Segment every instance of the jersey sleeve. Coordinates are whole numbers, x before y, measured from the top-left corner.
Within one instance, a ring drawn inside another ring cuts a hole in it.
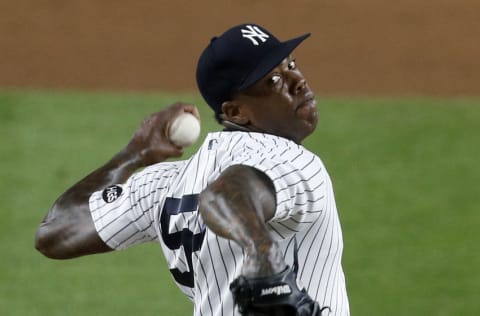
[[[322,162],[317,156],[300,146],[296,148],[290,148],[282,152],[282,147],[270,152],[265,151],[261,154],[257,154],[253,155],[247,152],[239,156],[234,160],[233,164],[239,164],[251,166],[265,173],[271,180],[275,188],[276,200],[277,205],[274,217],[268,223],[272,231],[273,235],[281,239],[285,239],[302,230],[308,229],[319,217],[325,207],[326,186],[328,185],[328,176]]]
[[[93,193],[89,200],[89,204],[92,218],[97,231],[102,240],[111,248],[117,250],[124,249],[136,244],[152,241],[158,238],[154,222],[156,209],[162,201],[165,189],[167,186],[169,179],[175,175],[175,169],[167,163],[152,166],[145,169],[129,178],[127,182],[123,184],[112,185],[100,191]]]

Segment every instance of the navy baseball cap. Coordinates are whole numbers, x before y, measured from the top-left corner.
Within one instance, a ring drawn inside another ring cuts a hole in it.
[[[251,86],[267,74],[278,65],[305,39],[310,36],[310,33],[282,42],[264,28],[255,24],[241,24],[231,28],[221,35],[212,39],[201,55],[197,64],[196,77],[198,87],[203,97],[216,114],[222,112],[222,103],[231,99],[234,94]]]

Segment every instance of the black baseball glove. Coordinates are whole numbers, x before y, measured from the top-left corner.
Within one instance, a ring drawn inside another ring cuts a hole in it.
[[[249,316],[256,315],[260,316],[265,315],[272,315],[279,316],[283,315],[294,316],[321,316],[323,311],[330,310],[329,306],[320,308],[318,303],[311,298],[304,288],[300,289],[297,280],[298,264],[296,244],[295,242],[294,253],[294,263],[293,267],[289,267],[281,273],[274,275],[265,277],[251,278],[240,276],[233,281],[230,285],[230,289],[233,295],[234,301],[237,304],[240,314]]]

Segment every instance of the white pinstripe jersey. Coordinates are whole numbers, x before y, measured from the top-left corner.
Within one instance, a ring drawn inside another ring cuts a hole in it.
[[[330,178],[321,160],[303,147],[281,137],[258,133],[236,132],[218,132],[209,134],[197,152],[188,160],[155,164],[135,174],[125,183],[94,193],[90,199],[91,214],[100,237],[113,249],[123,249],[138,243],[156,240],[160,243],[172,274],[178,286],[194,303],[194,315],[238,315],[233,303],[229,287],[230,282],[240,274],[244,258],[242,249],[234,242],[217,236],[206,227],[198,213],[198,194],[228,167],[237,164],[252,166],[264,172],[273,182],[276,193],[277,208],[274,217],[268,223],[271,234],[279,243],[288,265],[293,263],[293,237],[298,240],[299,278],[311,296],[319,302],[320,306],[331,306],[330,315],[344,316],[349,314],[349,307],[341,261],[343,246],[342,235]]]

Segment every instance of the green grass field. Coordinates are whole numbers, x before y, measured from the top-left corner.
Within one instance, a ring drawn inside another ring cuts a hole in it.
[[[330,98],[319,101],[320,123],[316,132],[304,144],[323,159],[333,179],[345,239],[344,268],[347,279],[352,315],[480,315],[480,207],[480,99],[454,99],[450,100],[419,98],[403,99]],[[0,215],[0,315],[191,315],[192,305],[175,286],[167,270],[159,245],[151,244],[135,247],[126,251],[65,261],[55,261],[44,258],[33,249],[33,238],[37,226],[54,200],[64,189],[107,160],[124,145],[143,117],[178,99],[198,104],[201,110],[203,134],[218,129],[202,101],[193,95],[147,94],[54,93],[25,91],[0,91]],[[185,153],[193,152],[195,146]]]

